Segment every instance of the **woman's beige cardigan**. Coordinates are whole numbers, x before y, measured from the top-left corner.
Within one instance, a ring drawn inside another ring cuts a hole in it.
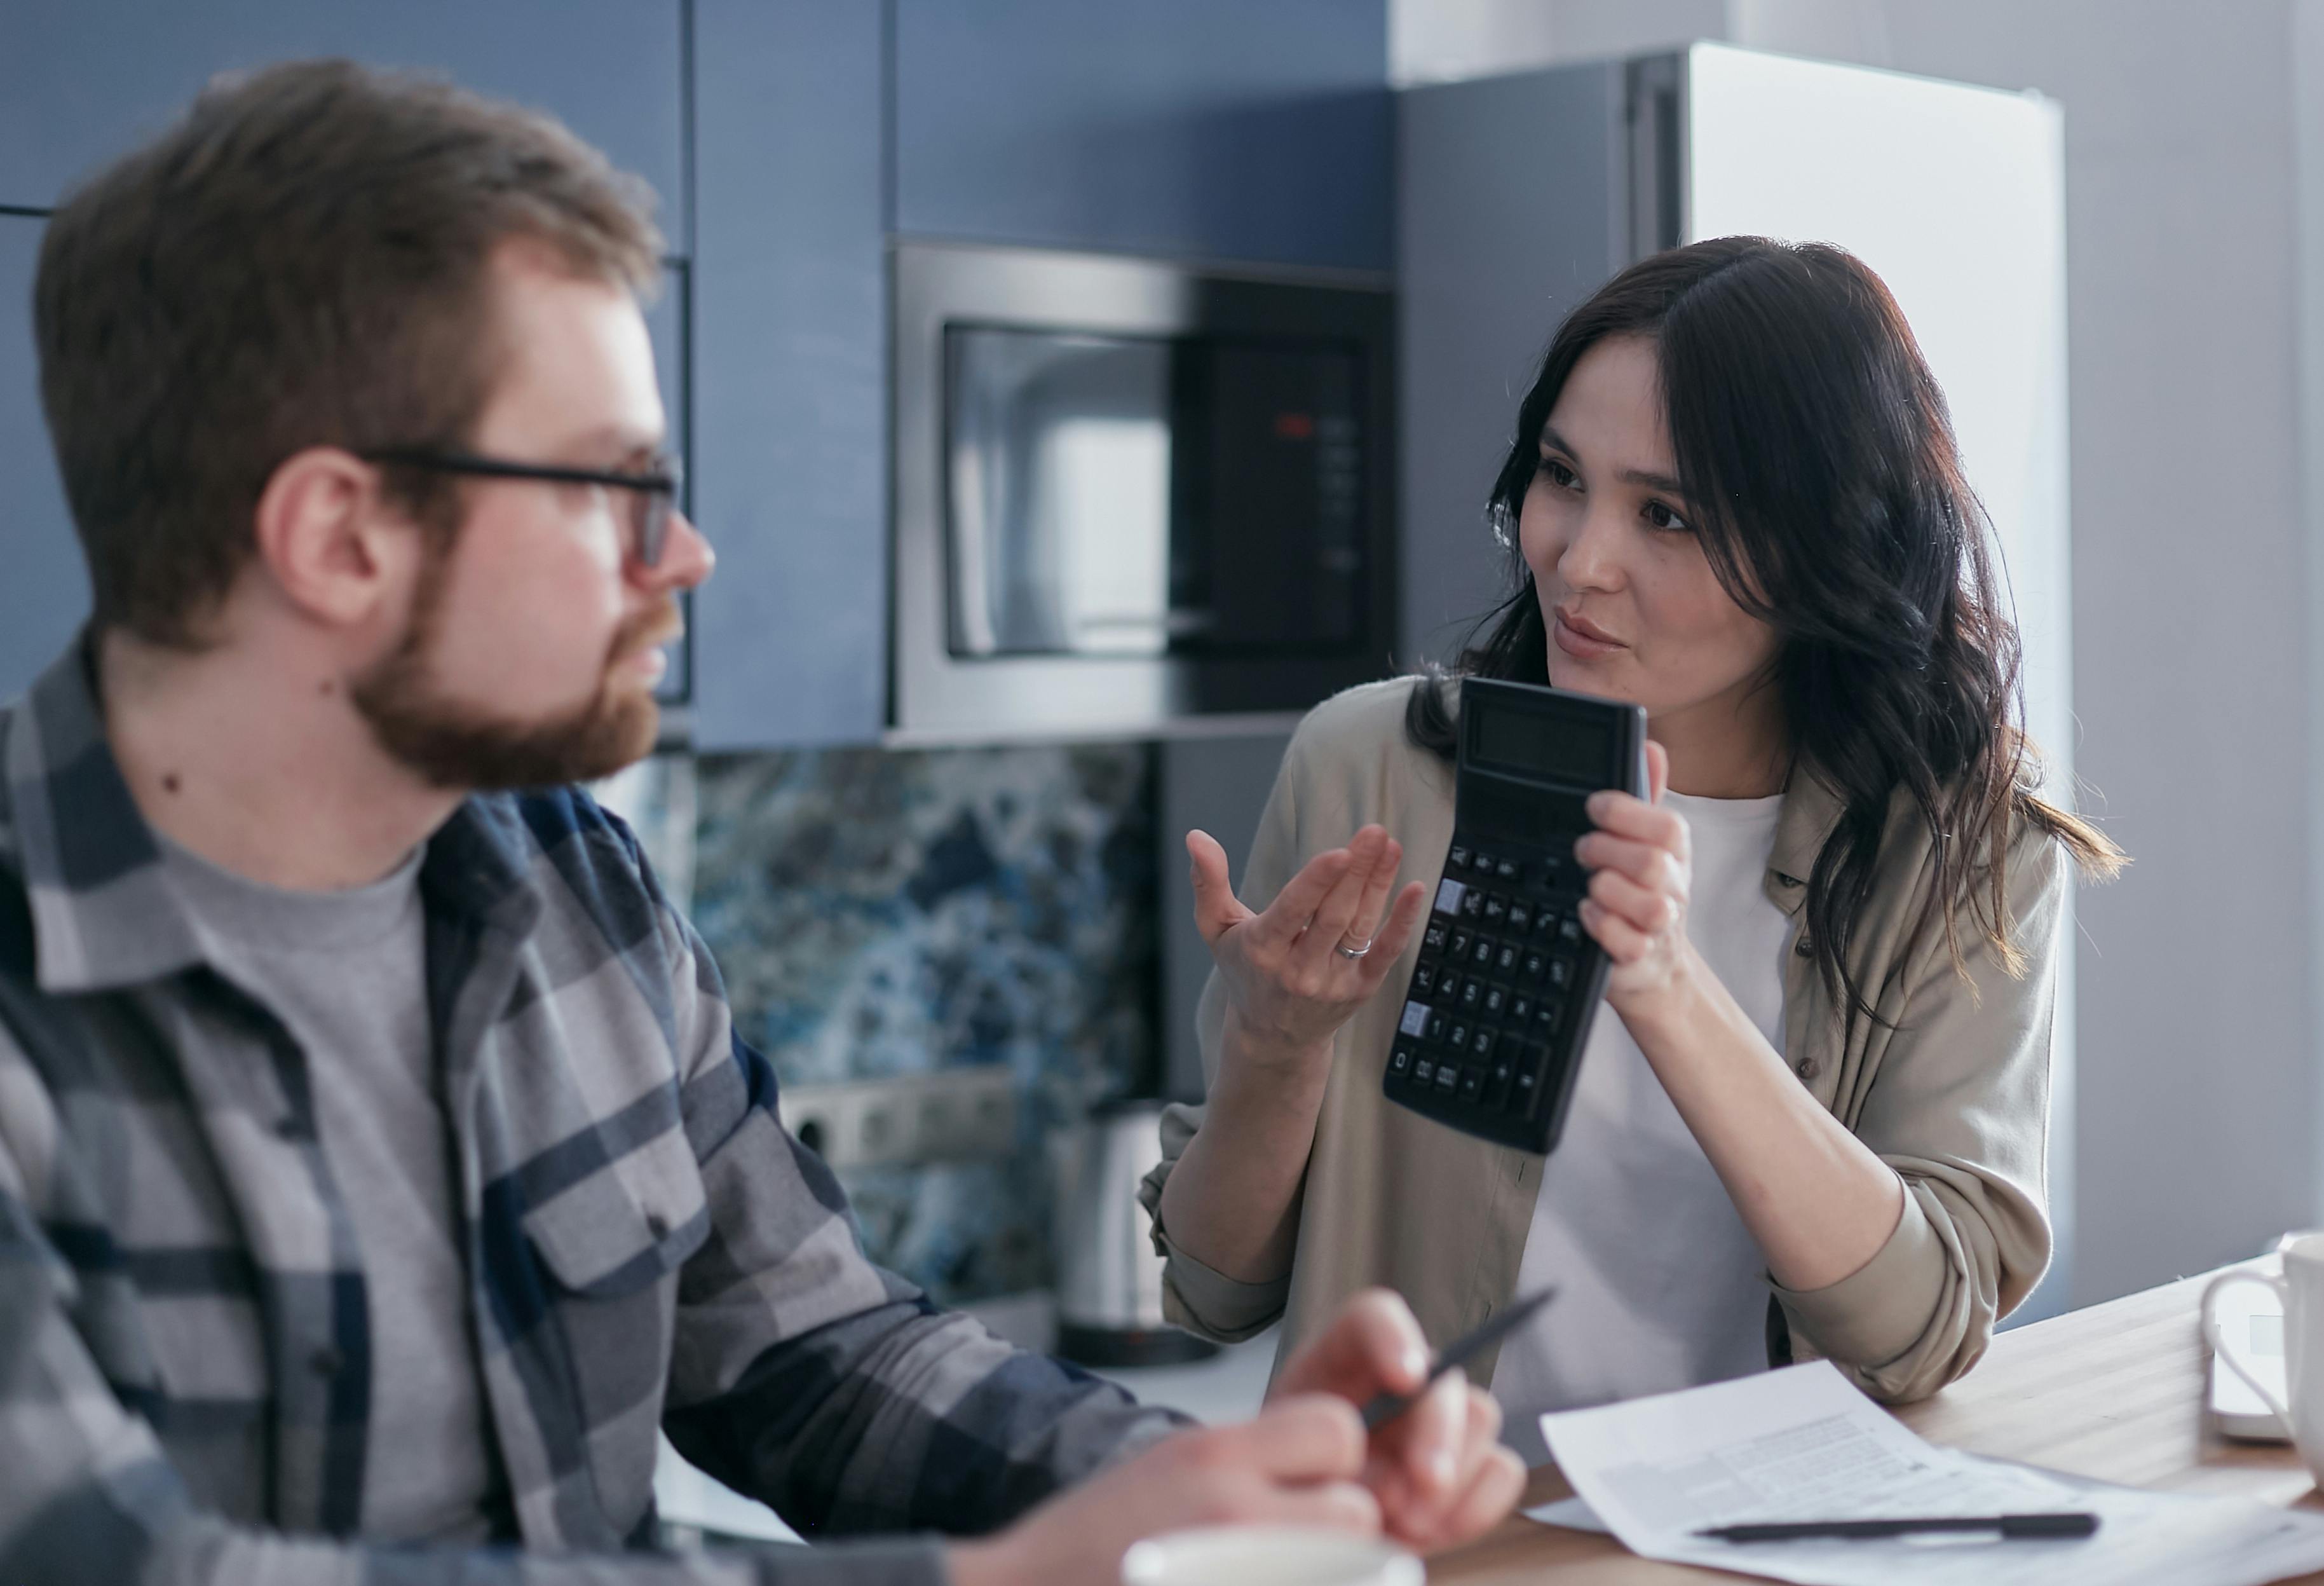
[[[1905,951],[1930,881],[1930,843],[1901,795],[1849,959],[1881,1017],[1844,1021],[1800,938],[1805,876],[1840,807],[1831,791],[1803,774],[1788,789],[1765,882],[1769,898],[1793,918],[1794,951],[1784,959],[1784,1054],[1802,1085],[1897,1173],[1907,1189],[1903,1217],[1885,1246],[1854,1274],[1813,1292],[1773,1287],[1794,1358],[1829,1357],[1871,1394],[1894,1402],[1926,1396],[1967,1371],[1985,1350],[1993,1328],[2036,1284],[2051,1255],[2044,1183],[2050,1043],[2070,863],[2056,840],[2029,827],[2012,834],[2006,890],[2015,938],[2028,965],[2022,979],[2009,977],[1965,917],[1960,942],[1972,978],[1959,976],[1941,928]],[[1355,1289],[1382,1284],[1405,1295],[1433,1340],[1467,1332],[1511,1298],[1537,1197],[1543,1157],[1461,1134],[1384,1100],[1380,1079],[1417,941],[1391,969],[1381,993],[1341,1029],[1303,1187],[1291,1269],[1264,1283],[1230,1279],[1175,1248],[1158,1218],[1162,1186],[1204,1118],[1201,1107],[1172,1107],[1162,1123],[1164,1160],[1140,1188],[1166,1266],[1165,1312],[1181,1326],[1224,1340],[1250,1337],[1282,1316],[1286,1346],[1301,1339]],[[1352,689],[1314,710],[1293,737],[1238,889],[1247,905],[1262,909],[1308,858],[1377,821],[1405,845],[1399,881],[1435,882],[1452,823],[1451,768],[1407,739],[1402,724],[1413,679]],[[1214,973],[1198,1013],[1206,1073],[1215,1080],[1225,1004]],[[1495,1356],[1472,1361],[1471,1377],[1489,1385]]]

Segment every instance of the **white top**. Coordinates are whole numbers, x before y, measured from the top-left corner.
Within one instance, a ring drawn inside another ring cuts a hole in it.
[[[1724,1379],[1764,1369],[1769,1286],[1763,1257],[1705,1155],[1619,1018],[1602,1004],[1586,1042],[1580,1077],[1560,1142],[1548,1159],[1521,1264],[1517,1294],[1554,1283],[1558,1297],[1500,1349],[1491,1387],[1506,1415],[1505,1441],[1533,1464],[1547,1459],[1536,1416]],[[1703,959],[1770,1043],[1782,1050],[1783,965],[1789,920],[1765,895],[1764,882],[1783,799],[1720,800],[1667,793],[1665,803],[1690,823],[1694,868],[1687,933]]]

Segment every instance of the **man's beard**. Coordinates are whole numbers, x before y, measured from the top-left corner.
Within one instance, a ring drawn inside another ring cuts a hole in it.
[[[659,728],[659,707],[649,691],[615,689],[610,674],[614,664],[677,636],[680,620],[670,598],[623,623],[612,640],[596,694],[581,707],[547,720],[517,723],[446,698],[430,678],[429,657],[442,598],[441,577],[429,577],[417,592],[410,627],[395,650],[353,683],[349,697],[387,753],[436,787],[482,791],[540,787],[604,778],[651,751]]]

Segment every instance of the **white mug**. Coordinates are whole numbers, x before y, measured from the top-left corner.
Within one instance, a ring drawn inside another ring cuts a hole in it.
[[[1414,1554],[1386,1542],[1325,1528],[1286,1526],[1222,1526],[1179,1531],[1136,1543],[1124,1556],[1121,1571],[1122,1586],[1423,1586],[1425,1570]]]
[[[2203,1333],[2218,1358],[2252,1387],[2285,1426],[2310,1470],[2324,1482],[2324,1232],[2288,1236],[2282,1243],[2282,1275],[2242,1268],[2219,1275],[2206,1288],[2201,1307]],[[2284,1315],[2283,1340],[2286,1393],[2282,1396],[2263,1381],[2246,1359],[2243,1345],[2220,1328],[2214,1297],[2236,1283],[2255,1283],[2274,1289],[2282,1301]]]

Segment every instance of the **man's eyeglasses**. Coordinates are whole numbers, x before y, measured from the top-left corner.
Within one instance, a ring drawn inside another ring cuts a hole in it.
[[[525,463],[465,453],[392,447],[358,454],[370,462],[471,476],[607,487],[631,492],[631,552],[640,567],[652,570],[660,561],[685,475],[680,459],[666,454],[658,456],[649,472],[614,472]]]

